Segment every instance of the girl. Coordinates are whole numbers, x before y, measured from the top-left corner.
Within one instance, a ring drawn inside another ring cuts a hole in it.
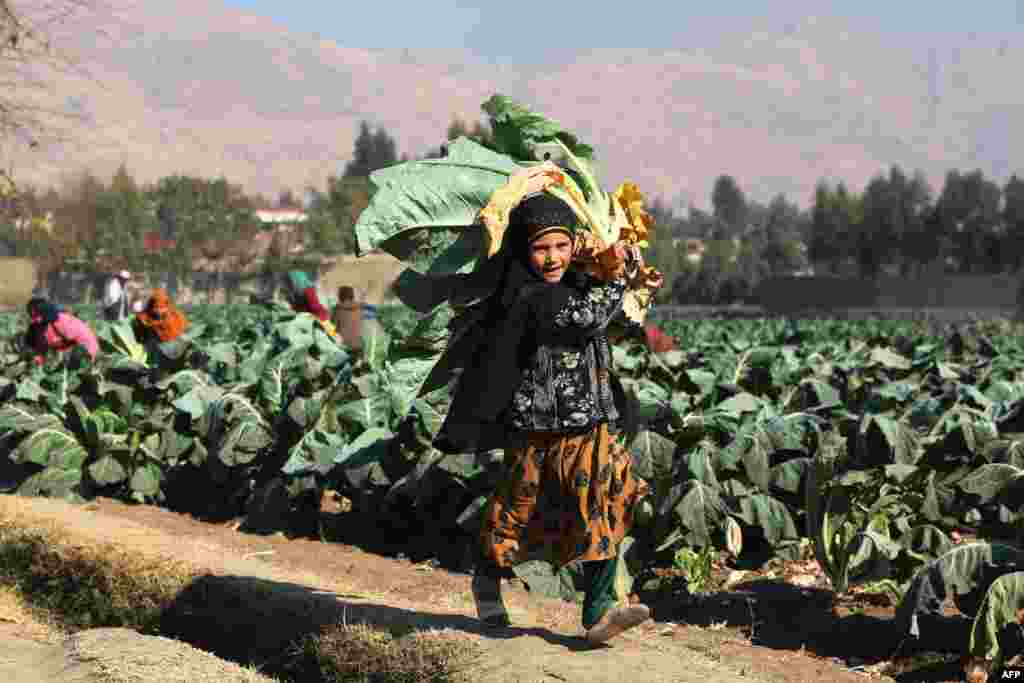
[[[620,269],[614,281],[603,283],[571,268],[578,218],[567,204],[547,193],[529,195],[511,211],[503,246],[509,256],[502,286],[492,299],[490,315],[481,327],[485,340],[459,378],[451,408],[434,445],[448,453],[476,452],[503,439],[508,474],[487,505],[480,534],[480,556],[472,587],[480,618],[489,625],[504,626],[510,623],[500,592],[500,578],[511,578],[513,565],[539,556],[558,566],[582,560],[586,587],[582,618],[588,642],[601,643],[649,618],[648,607],[628,604],[617,594],[614,580],[616,549],[631,527],[634,507],[648,489],[633,473],[630,456],[616,435],[620,416],[613,400],[610,372],[612,356],[604,330],[621,308],[627,277],[636,274],[637,259],[626,268],[627,249],[619,243],[611,249]]]
[[[83,348],[90,358],[94,360],[98,351],[98,340],[90,328],[80,319],[63,311],[56,305],[43,298],[33,298],[26,304],[26,311],[30,319],[30,325],[25,337],[26,346],[35,352],[35,364],[42,365],[45,361],[45,356],[50,351],[65,352],[77,347]]]
[[[167,291],[162,288],[157,288],[153,292],[145,308],[137,314],[133,323],[133,330],[138,341],[144,344],[150,341],[161,343],[173,340],[180,336],[189,325],[189,321],[171,302]]]

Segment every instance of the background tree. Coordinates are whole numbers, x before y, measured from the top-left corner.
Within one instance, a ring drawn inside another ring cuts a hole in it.
[[[882,175],[876,175],[869,182],[863,193],[863,217],[858,234],[858,261],[861,277],[874,278],[881,274],[884,266],[898,259],[899,234],[903,227],[895,219],[899,217],[893,210],[895,204],[890,189],[888,179]]]
[[[714,183],[711,200],[713,208],[713,216],[720,221],[726,229],[726,234],[720,235],[721,239],[731,237],[742,231],[746,224],[747,216],[747,204],[745,196],[734,178],[729,175],[720,175]]]
[[[436,148],[428,151],[423,158],[427,159],[444,157],[447,153],[447,144],[461,137],[466,137],[489,149],[495,149],[494,137],[488,126],[480,121],[474,121],[472,125],[467,125],[463,119],[456,117],[450,122],[445,135],[445,142]]]
[[[649,239],[649,246],[644,259],[659,270],[665,278],[664,285],[656,294],[656,301],[664,301],[671,298],[677,282],[683,287],[695,271],[686,260],[685,244],[676,237],[677,227],[682,221],[661,200],[655,200],[647,210],[654,222]]]
[[[805,237],[808,245],[808,255],[812,263],[825,265],[830,272],[834,274],[838,272],[843,256],[840,231],[834,204],[833,192],[826,181],[820,180],[817,185],[811,211],[808,233]]]
[[[309,217],[304,228],[308,249],[326,255],[354,253],[356,246],[354,228],[359,216],[373,197],[373,187],[369,177],[374,171],[398,163],[395,140],[382,127],[373,133],[365,120],[361,124],[359,134],[355,140],[352,160],[346,165],[341,176],[328,175],[325,193],[310,188]]]
[[[1006,234],[1006,238],[1004,244],[1006,264],[1016,273],[1020,270],[1024,261],[1024,182],[1014,173],[1003,188],[1003,195],[1004,203],[1002,213],[1002,220]]]
[[[159,224],[153,202],[136,184],[123,164],[112,179],[110,186],[96,196],[96,225],[97,251],[103,254],[110,268],[120,266],[134,271],[146,269],[149,265],[144,248],[144,239],[147,232],[159,232]]]
[[[919,272],[939,257],[941,243],[938,235],[933,234],[927,221],[932,205],[932,191],[923,172],[919,170],[904,182],[895,182],[891,173],[889,182],[894,188],[903,227],[901,247],[902,255],[901,273],[906,276],[915,270]]]
[[[384,128],[380,127],[374,133],[367,122],[362,120],[359,132],[354,142],[353,158],[345,165],[343,177],[368,177],[374,171],[397,163],[398,159],[395,140],[390,136]]]
[[[96,263],[101,259],[103,244],[100,229],[98,210],[100,197],[106,190],[105,183],[88,171],[84,171],[65,178],[59,191],[60,201],[54,213],[54,221],[61,234],[68,235],[70,241],[78,245],[77,256],[88,263]]]
[[[756,251],[759,261],[763,266],[765,273],[758,273],[758,280],[763,276],[775,276],[789,274],[807,267],[806,249],[802,237],[807,231],[805,225],[808,219],[801,212],[797,205],[788,201],[782,193],[773,198],[764,214],[758,234],[760,238]]]
[[[943,235],[948,237],[954,251],[953,255],[959,272],[965,274],[980,272],[998,272],[1003,265],[996,246],[1002,238],[1000,207],[1002,190],[997,184],[985,178],[983,172],[979,169],[965,175],[954,170],[947,173],[943,189],[936,204],[937,218]]]

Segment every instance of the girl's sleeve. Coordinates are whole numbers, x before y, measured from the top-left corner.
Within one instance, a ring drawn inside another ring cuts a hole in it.
[[[62,336],[67,339],[75,342],[86,349],[91,358],[95,358],[98,352],[98,341],[95,335],[89,327],[82,321],[76,317],[62,314],[54,324]]]
[[[314,288],[308,288],[304,291],[304,295],[307,307],[310,313],[311,313],[321,320],[327,320],[329,317],[329,313],[326,308],[322,305],[318,298]]]
[[[604,331],[615,316],[621,311],[627,285],[626,278],[621,278],[608,282],[602,282],[588,277],[588,287],[581,291],[572,293],[553,310],[539,311],[537,324],[561,336],[566,335],[583,340],[594,336]]]

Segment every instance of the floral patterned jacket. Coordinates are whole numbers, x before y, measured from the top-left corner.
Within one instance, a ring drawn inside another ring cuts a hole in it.
[[[608,422],[613,432],[618,430],[620,416],[614,402],[610,374],[612,363],[610,346],[605,332],[609,323],[622,308],[626,280],[621,279],[606,283],[587,277],[587,288],[569,297],[569,302],[550,319],[532,321],[534,349],[522,379],[505,416],[505,423],[515,431],[538,432],[570,432],[585,431],[602,422]]]

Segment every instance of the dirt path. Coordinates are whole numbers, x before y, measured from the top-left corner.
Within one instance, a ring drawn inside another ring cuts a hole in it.
[[[270,653],[287,639],[317,630],[318,625],[340,621],[446,629],[478,642],[485,654],[474,679],[484,683],[542,681],[602,682],[775,681],[782,683],[829,680],[841,683],[865,680],[863,676],[799,653],[755,647],[728,635],[717,637],[713,630],[652,621],[600,648],[586,648],[579,637],[579,607],[559,601],[533,597],[519,587],[507,591],[507,603],[516,627],[498,635],[478,629],[469,588],[470,577],[370,554],[346,545],[242,534],[227,526],[210,525],[152,506],[130,506],[105,499],[80,507],[46,499],[0,496],[0,512],[46,526],[56,523],[86,543],[115,543],[126,551],[189,562],[214,576],[184,592],[177,625],[189,633],[191,642],[202,648],[227,632],[251,652],[265,646]],[[198,633],[210,623],[217,629]],[[0,660],[11,654],[0,650]]]

